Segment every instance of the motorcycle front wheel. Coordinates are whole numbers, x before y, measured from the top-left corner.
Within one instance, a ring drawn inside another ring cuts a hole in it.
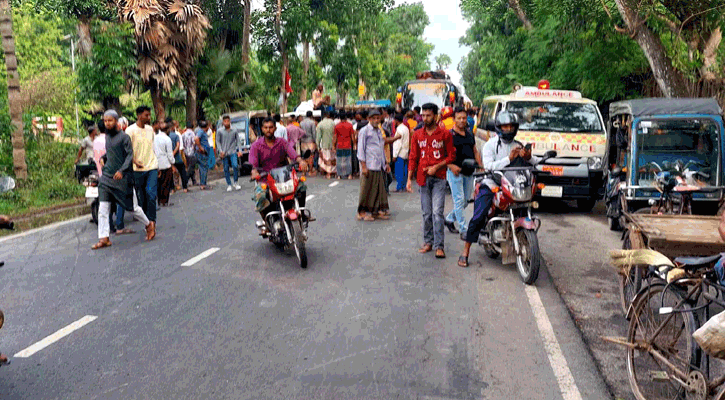
[[[520,253],[517,257],[516,262],[517,268],[522,279],[525,284],[530,285],[537,281],[538,276],[542,257],[541,257],[537,235],[535,231],[524,229],[519,229],[516,233],[519,245]]]
[[[301,268],[307,268],[308,261],[306,251],[306,244],[303,232],[302,224],[301,220],[297,220],[292,222],[293,232],[294,248]]]

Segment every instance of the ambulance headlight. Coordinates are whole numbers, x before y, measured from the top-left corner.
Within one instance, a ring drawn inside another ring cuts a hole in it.
[[[602,157],[594,156],[596,157],[589,157],[587,161],[589,169],[598,170],[602,168]]]

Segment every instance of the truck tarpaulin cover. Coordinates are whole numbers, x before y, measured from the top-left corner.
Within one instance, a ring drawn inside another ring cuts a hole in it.
[[[617,102],[610,104],[610,116],[626,114],[632,115],[635,117],[642,116],[692,114],[720,115],[722,110],[717,101],[713,98],[650,98],[648,99],[639,99]]]
[[[416,74],[416,79],[420,80],[427,79],[446,79],[446,75],[445,71],[441,70],[437,70],[439,71],[428,71],[420,72]]]

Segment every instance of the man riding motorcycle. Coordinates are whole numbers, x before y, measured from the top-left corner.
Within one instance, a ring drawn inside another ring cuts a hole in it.
[[[482,156],[484,167],[487,171],[495,171],[508,167],[518,156],[532,165],[538,164],[542,158],[531,155],[531,149],[527,149],[515,139],[519,126],[519,120],[517,114],[506,111],[502,111],[496,118],[495,125],[497,136],[488,140],[483,148]],[[479,189],[474,204],[474,213],[469,225],[465,238],[461,238],[465,240],[463,252],[458,261],[459,267],[467,267],[471,245],[477,242],[481,231],[486,225],[488,214],[493,202],[494,194],[491,188],[497,187],[493,179],[487,178]]]
[[[266,118],[262,124],[262,130],[263,136],[250,146],[249,161],[252,165],[251,178],[257,180],[260,176],[259,171],[269,172],[274,169],[288,165],[288,158],[294,160],[299,163],[300,170],[307,171],[307,165],[303,158],[298,155],[292,144],[283,138],[279,138],[275,137],[276,123],[274,119],[270,118]],[[256,185],[254,199],[256,202],[256,209],[261,214],[263,223],[266,225],[266,217],[269,212],[274,211],[274,205],[269,202],[266,191],[262,189],[260,185]],[[299,188],[295,196],[300,206],[304,208],[306,199],[306,188]]]

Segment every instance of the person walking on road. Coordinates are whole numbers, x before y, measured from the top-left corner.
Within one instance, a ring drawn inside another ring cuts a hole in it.
[[[74,164],[79,164],[82,160],[83,164],[89,164],[93,159],[93,143],[95,139],[98,135],[98,130],[96,126],[88,127],[88,135],[80,141],[80,147]]]
[[[238,141],[239,130],[231,127],[231,120],[229,115],[224,115],[222,121],[224,126],[217,131],[216,137],[217,149],[219,156],[222,160],[225,177],[227,184],[227,192],[234,190],[239,190],[242,188],[238,183],[238,176],[239,172],[238,165],[238,157],[242,157],[239,148],[239,139]],[[232,184],[229,169],[232,168],[234,180]]]
[[[361,177],[359,200],[357,215],[358,220],[373,221],[377,218],[385,220],[389,219],[389,208],[388,197],[385,187],[385,173],[391,169],[386,163],[384,152],[384,139],[381,126],[381,115],[379,111],[374,110],[369,113],[369,122],[359,131],[358,144],[358,159],[360,163]]]
[[[213,150],[209,143],[208,128],[208,124],[205,120],[201,120],[195,134],[196,134],[195,143],[195,151],[197,164],[199,168],[200,186],[202,190],[212,190],[207,184],[207,177],[210,166],[209,157]]]
[[[178,131],[178,122],[170,118],[165,121],[173,127],[169,132],[169,138],[171,139],[174,152],[174,162],[173,167],[179,175],[184,192],[188,192],[188,178],[185,165],[183,159],[184,150],[183,141]]]
[[[336,150],[337,172],[339,178],[352,179],[352,143],[354,136],[354,129],[348,120],[351,116],[349,114],[341,113],[341,122],[335,126],[334,132],[335,136],[333,142],[333,146]]]
[[[99,242],[92,246],[93,250],[111,246],[110,236],[110,210],[112,201],[132,213],[134,217],[146,226],[146,240],[153,240],[156,234],[155,222],[149,220],[138,203],[137,197],[133,190],[132,163],[134,159],[133,148],[130,136],[119,131],[117,126],[118,114],[113,110],[108,110],[104,115],[104,124],[106,128],[106,154],[102,157],[103,172],[99,180],[99,217],[98,232]]]
[[[305,151],[310,150],[312,155],[305,161],[309,166],[313,166],[316,152],[316,124],[312,117],[313,117],[313,111],[306,111],[306,118],[300,123],[300,127],[304,132],[303,136],[300,139],[300,146],[301,154],[304,154]],[[310,176],[316,176],[316,165],[314,165],[315,168],[310,167]]]
[[[409,174],[407,184],[407,190],[411,192],[414,176],[420,188],[424,238],[425,244],[419,249],[419,253],[426,253],[435,249],[435,258],[445,258],[444,243],[444,213],[446,189],[446,166],[454,162],[456,158],[456,153],[451,133],[440,128],[437,124],[438,105],[427,103],[422,106],[423,128],[415,131],[411,140],[412,144],[409,160]]]
[[[160,122],[160,130],[155,139],[154,146],[154,150],[158,160],[159,171],[158,200],[160,206],[165,207],[174,204],[169,204],[170,193],[173,185],[173,171],[172,167],[174,163],[174,152],[172,140],[169,136],[169,132],[173,127],[165,122]]]
[[[156,220],[156,206],[158,190],[158,161],[154,151],[154,145],[155,133],[152,127],[148,124],[150,121],[150,108],[146,106],[140,106],[136,109],[137,119],[136,123],[130,126],[126,130],[126,134],[130,137],[133,148],[133,153],[134,185],[137,190],[137,194],[140,205],[148,219],[155,224]]]
[[[288,136],[286,127],[281,123],[281,118],[280,114],[275,114],[274,117],[276,128],[275,133],[275,137],[280,138],[284,138],[282,139],[288,140]]]
[[[462,173],[463,161],[467,159],[474,159],[481,166],[481,158],[476,146],[475,138],[471,130],[467,128],[468,124],[467,119],[467,112],[463,107],[457,107],[454,113],[455,125],[451,132],[456,153],[456,158],[454,162],[448,165],[447,180],[450,187],[454,205],[454,209],[446,216],[445,224],[451,233],[459,233],[459,229],[456,229],[455,222],[457,222],[460,229],[461,238],[464,238],[467,231],[467,221],[465,218],[464,212],[472,193],[474,178],[470,175],[466,175]]]
[[[396,192],[402,192],[406,190],[407,177],[408,171],[408,160],[410,145],[410,132],[408,126],[402,122],[404,118],[402,114],[396,114],[395,119],[398,123],[396,130],[396,135],[400,135],[401,140],[394,143],[393,148],[393,157],[395,161],[395,178],[397,182]]]
[[[181,138],[184,146],[184,153],[186,161],[187,178],[192,181],[192,185],[196,185],[197,183],[195,176],[195,172],[197,163],[196,156],[196,135],[193,129],[193,124],[187,122],[187,127]]]
[[[321,122],[317,126],[317,146],[320,152],[319,161],[321,172],[325,173],[328,179],[331,179],[336,172],[336,163],[333,145],[335,125],[328,112],[323,110],[322,114],[323,118]]]

